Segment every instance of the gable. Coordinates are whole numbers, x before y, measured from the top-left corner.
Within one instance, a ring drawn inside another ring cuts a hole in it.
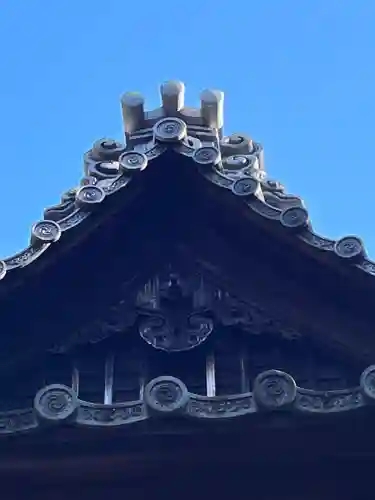
[[[279,320],[255,302],[249,303],[216,286],[205,276],[181,271],[175,266],[169,266],[142,285],[133,296],[133,308],[121,301],[109,308],[101,320],[89,321],[84,331],[73,332],[46,352],[41,352],[28,363],[9,373],[1,389],[0,433],[6,434],[35,429],[49,421],[74,422],[79,425],[98,426],[121,426],[149,419],[161,412],[202,419],[217,420],[269,411],[284,410],[303,415],[344,412],[362,408],[372,400],[372,386],[373,368],[365,370],[365,366],[337,352],[289,324]],[[177,394],[184,398],[181,408],[170,403]]]
[[[44,210],[44,218],[32,227],[30,238],[30,246],[18,254],[0,261],[0,277],[10,285],[12,279],[17,279],[17,271],[35,263],[53,250],[54,243],[61,246],[75,242],[84,232],[98,224],[98,218],[109,218],[121,208],[133,204],[141,195],[150,197],[163,186],[169,185],[169,189],[158,191],[153,202],[161,201],[161,195],[168,195],[170,201],[176,201],[176,196],[182,196],[181,188],[185,187],[187,192],[186,201],[191,204],[194,200],[191,190],[196,191],[198,196],[214,197],[224,209],[233,209],[242,220],[250,220],[252,224],[265,226],[279,238],[290,240],[292,244],[335,267],[339,261],[339,267],[360,280],[375,275],[375,264],[368,258],[362,241],[354,236],[347,236],[337,241],[330,240],[314,233],[307,209],[300,197],[288,193],[280,182],[268,178],[265,170],[263,147],[245,134],[223,135],[223,93],[218,91],[203,91],[200,110],[184,106],[184,85],[179,82],[168,82],[161,87],[162,106],[149,112],[145,111],[143,97],[133,93],[124,94],[122,101],[126,144],[112,139],[100,139],[84,156],[84,174],[79,187],[70,190],[63,194],[60,203]],[[8,288],[2,282],[0,288]]]
[[[367,257],[361,240],[350,236],[335,242],[314,233],[304,203],[265,175],[262,146],[241,133],[226,137],[222,128],[222,93],[204,92],[200,111],[183,106],[183,85],[172,82],[162,87],[162,108],[146,113],[141,98],[129,94],[123,99],[126,145],[110,140],[99,140],[85,156],[84,176],[79,187],[64,194],[60,204],[45,210],[44,219],[32,226],[30,247],[0,263],[0,309],[3,331],[0,341],[0,372],[13,382],[3,387],[3,408],[12,412],[3,414],[3,433],[41,427],[41,422],[68,421],[84,425],[109,426],[137,422],[168,411],[210,420],[261,413],[265,410],[288,409],[295,413],[333,413],[371,406],[374,351],[374,265]],[[154,399],[158,392],[183,399],[175,406]],[[26,404],[24,412],[13,411],[21,403],[13,397],[17,393]],[[63,408],[52,404],[57,399]]]

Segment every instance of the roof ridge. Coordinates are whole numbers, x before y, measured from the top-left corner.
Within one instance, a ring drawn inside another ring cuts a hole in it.
[[[138,93],[127,93],[121,98],[126,144],[110,139],[100,139],[84,156],[84,175],[79,186],[64,193],[59,204],[44,210],[44,219],[32,225],[30,245],[22,251],[0,262],[0,281],[10,271],[30,265],[66,232],[80,224],[111,195],[128,185],[130,181],[156,159],[168,151],[188,158],[205,178],[215,185],[232,192],[234,196],[241,198],[251,210],[264,218],[281,224],[286,230],[294,233],[296,238],[317,250],[333,253],[343,261],[375,277],[375,263],[368,258],[362,240],[355,236],[347,236],[337,241],[320,236],[313,231],[308,213],[300,197],[286,193],[280,182],[267,179],[262,146],[244,134],[223,135],[223,114],[224,94],[216,90],[202,91],[200,108],[184,107],[184,83],[176,81],[169,81],[160,86],[162,106],[150,111],[145,111],[143,97]]]

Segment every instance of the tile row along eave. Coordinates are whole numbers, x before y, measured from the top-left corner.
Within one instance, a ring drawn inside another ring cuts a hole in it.
[[[164,153],[172,149],[174,154],[186,156],[194,165],[197,172],[217,187],[230,192],[251,211],[269,222],[270,230],[276,224],[291,236],[317,252],[332,253],[346,265],[370,276],[375,276],[375,262],[369,259],[360,238],[353,236],[347,236],[337,240],[329,239],[315,233],[312,227],[308,212],[302,203],[295,203],[296,197],[291,197],[294,203],[288,204],[288,196],[281,207],[267,201],[267,181],[247,169],[229,173],[221,168],[221,151],[212,145],[201,145],[197,148],[190,145],[170,142],[164,143],[156,141],[150,148],[141,153],[135,149],[126,151],[120,147],[121,154],[110,162],[116,164],[114,168],[108,167],[109,174],[95,176],[96,164],[88,173],[77,190],[73,190],[68,201],[63,201],[64,210],[59,211],[59,206],[45,210],[46,218],[34,224],[31,230],[30,245],[18,253],[0,261],[0,280],[11,281],[13,271],[28,267],[41,258],[53,245],[57,245],[69,237],[69,233],[91,217],[94,212],[105,214],[108,199],[116,193],[125,189],[135,176],[142,175],[144,170],[152,168],[155,161],[162,161]],[[51,212],[54,218],[47,218]]]
[[[150,381],[145,387],[142,399],[112,404],[99,404],[80,400],[72,388],[64,385],[54,384],[44,387],[35,394],[33,407],[0,413],[0,436],[41,430],[47,426],[66,425],[89,427],[116,427],[138,423],[152,418],[175,417],[212,421],[225,420],[240,417],[250,418],[255,415],[281,412],[291,415],[295,414],[321,417],[358,410],[372,410],[375,404],[375,366],[370,366],[362,373],[358,387],[347,389],[320,391],[298,387],[290,374],[277,370],[269,370],[258,375],[255,380],[251,392],[222,396],[206,396],[190,393],[182,380],[169,376],[161,376]]]

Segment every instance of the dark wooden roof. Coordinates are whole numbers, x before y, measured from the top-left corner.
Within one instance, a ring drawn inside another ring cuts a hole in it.
[[[247,422],[237,423],[232,431],[213,433],[206,426],[197,434],[169,435],[142,435],[134,431],[126,434],[115,431],[83,433],[72,429],[62,437],[61,433],[47,432],[48,438],[43,443],[34,435],[2,442],[0,454],[0,478],[8,499],[29,498],[36,499],[59,498],[101,499],[109,494],[121,494],[125,491],[144,499],[156,491],[163,491],[163,497],[189,499],[196,494],[214,493],[216,498],[222,499],[233,493],[238,497],[248,490],[258,498],[300,499],[301,495],[308,500],[340,498],[372,499],[373,432],[370,415],[367,420],[346,421],[334,419],[311,427],[307,433],[305,427],[299,427],[298,432],[286,427],[262,428],[249,426]]]
[[[0,433],[6,434],[38,428],[46,424],[71,421],[80,426],[111,427],[148,420],[163,412],[156,401],[152,383],[164,385],[181,396],[172,412],[193,418],[220,421],[235,416],[256,417],[265,412],[285,410],[300,416],[345,413],[349,410],[365,411],[373,404],[375,371],[372,365],[375,349],[373,326],[375,319],[375,263],[369,260],[360,239],[350,235],[335,242],[314,233],[305,205],[299,197],[288,194],[279,182],[266,179],[262,146],[241,133],[224,137],[222,116],[223,94],[208,90],[201,95],[201,109],[184,108],[182,83],[170,82],[162,86],[162,107],[145,113],[142,97],[134,94],[126,94],[122,101],[127,145],[108,139],[99,140],[84,156],[84,173],[80,187],[64,194],[60,204],[45,210],[44,219],[33,226],[29,248],[1,262],[0,319],[3,331],[0,337],[0,370],[16,369],[39,352],[77,342],[103,333],[103,317],[113,328],[113,304],[121,303],[122,326],[134,322],[134,297],[145,283],[169,261],[188,273],[203,276],[227,298],[241,298],[245,311],[264,311],[254,302],[254,296],[276,319],[279,330],[299,330],[356,361],[363,369],[363,376],[354,387],[342,390],[319,391],[302,388],[286,373],[273,371],[260,374],[251,392],[212,398],[191,393],[180,380],[152,380],[142,400],[107,406],[81,401],[68,386],[48,386],[36,395],[33,408],[0,414]],[[286,395],[274,405],[271,386],[276,380]]]
[[[243,134],[223,135],[223,121],[222,117],[223,93],[216,91],[206,91],[202,93],[200,110],[184,107],[184,86],[178,82],[169,82],[161,87],[162,107],[149,112],[144,111],[143,97],[133,93],[125,94],[122,101],[126,133],[126,145],[110,139],[99,140],[85,156],[84,165],[85,174],[79,188],[70,190],[62,196],[61,203],[45,210],[45,216],[43,220],[34,224],[31,231],[30,246],[16,255],[4,259],[0,264],[0,278],[9,281],[13,279],[14,271],[32,265],[49,251],[52,246],[66,240],[80,237],[78,226],[86,228],[88,219],[99,212],[103,215],[108,214],[115,204],[110,199],[120,193],[125,203],[131,203],[151,169],[159,170],[160,182],[171,183],[175,181],[159,166],[172,159],[176,170],[182,169],[181,163],[187,164],[194,183],[200,176],[212,185],[213,190],[226,192],[215,194],[228,204],[227,196],[232,196],[232,202],[241,207],[241,216],[249,219],[248,231],[251,231],[251,213],[262,219],[268,230],[275,233],[282,232],[305,252],[314,252],[317,259],[327,253],[326,259],[339,259],[342,266],[350,267],[357,272],[375,276],[375,263],[368,258],[361,240],[354,236],[348,236],[336,241],[314,233],[308,213],[300,197],[287,193],[280,182],[268,179],[265,172],[262,146]]]

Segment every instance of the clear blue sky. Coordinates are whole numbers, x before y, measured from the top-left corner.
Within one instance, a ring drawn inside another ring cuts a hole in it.
[[[123,0],[90,1],[2,0],[0,14],[1,77],[0,82],[1,173],[2,185],[0,200],[0,257],[5,257],[27,245],[31,223],[40,219],[43,207],[56,203],[63,191],[78,184],[82,170],[82,155],[95,140],[104,136],[122,138],[119,97],[124,91],[135,90],[144,92],[149,108],[158,105],[158,85],[168,79],[182,79],[187,87],[186,104],[198,104],[200,90],[207,87],[225,90],[225,129],[227,133],[243,131],[264,144],[267,169],[271,175],[284,183],[290,191],[303,197],[310,211],[315,229],[327,236],[336,237],[356,233],[363,238],[370,255],[375,258],[374,206],[375,78],[375,0],[245,0],[234,2],[191,0],[187,2],[146,0],[135,2]]]

